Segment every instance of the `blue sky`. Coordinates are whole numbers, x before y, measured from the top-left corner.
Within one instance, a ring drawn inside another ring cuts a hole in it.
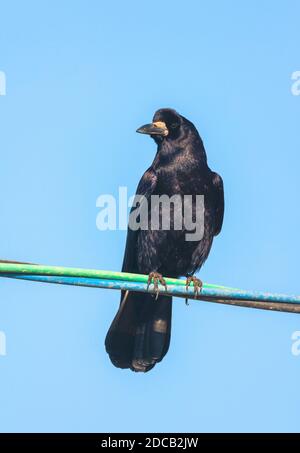
[[[292,73],[300,70],[299,49],[299,2],[218,1],[112,2],[95,1],[18,1],[1,3],[0,52],[0,69],[6,73],[6,96],[0,96],[1,257],[47,264],[120,270],[125,238],[125,231],[99,231],[96,227],[96,198],[102,194],[117,194],[119,186],[126,186],[132,195],[142,173],[152,161],[155,151],[154,142],[135,133],[136,128],[150,120],[155,110],[161,107],[173,107],[195,123],[205,143],[210,166],[221,174],[225,183],[226,211],[223,231],[215,241],[210,257],[199,274],[203,281],[248,289],[299,294],[299,155],[300,143],[299,128],[300,96],[292,96]],[[299,431],[299,391],[300,357],[291,354],[291,334],[300,328],[300,319],[297,315],[276,313],[194,302],[187,308],[182,300],[175,300],[171,349],[162,363],[146,375],[118,370],[111,365],[103,346],[105,334],[118,305],[118,293],[111,291],[4,280],[0,281],[0,330],[6,334],[7,354],[0,357],[0,431],[196,431]]]

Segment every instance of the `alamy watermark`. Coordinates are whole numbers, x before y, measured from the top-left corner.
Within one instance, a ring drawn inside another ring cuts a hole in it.
[[[293,80],[291,87],[291,91],[292,95],[297,96],[299,96],[300,94],[300,71],[294,71],[291,76],[292,82]]]
[[[133,231],[142,230],[184,231],[186,241],[199,241],[203,238],[204,232],[204,195],[175,195],[171,196],[165,195],[152,195],[148,197],[141,195],[137,195],[128,197],[127,187],[119,187],[118,199],[110,194],[101,195],[97,198],[96,205],[100,210],[96,219],[96,226],[100,231],[109,230],[127,230],[127,227]],[[129,216],[127,212],[131,208]]]
[[[0,331],[0,357],[2,356],[6,356],[6,336],[4,332],[2,331]],[[0,71],[0,96],[5,96],[6,94],[6,76],[4,72],[2,71]]]
[[[291,336],[292,343],[291,350],[292,355],[297,356],[299,356],[300,354],[300,331],[294,331]]]
[[[6,94],[6,75],[4,71],[0,71],[0,96],[5,96]]]
[[[4,332],[2,331],[0,331],[0,357],[2,356],[6,356],[6,336]]]

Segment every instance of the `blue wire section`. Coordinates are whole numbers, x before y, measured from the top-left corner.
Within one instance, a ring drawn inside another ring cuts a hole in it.
[[[6,274],[2,273],[1,276],[15,279],[19,279],[39,282],[61,284],[110,289],[136,291],[141,292],[147,292],[147,284],[138,282],[130,282],[119,280],[115,280],[91,278],[73,277],[53,276],[23,275],[10,273]],[[277,303],[294,304],[300,304],[300,296],[259,292],[254,292],[241,290],[223,289],[216,289],[204,287],[197,299],[203,299],[219,301],[220,300],[233,300]],[[160,286],[160,290],[161,294],[165,294],[171,296],[194,298],[194,290],[192,286],[186,291],[185,286],[169,285],[166,292],[164,287]],[[149,292],[154,293],[153,285],[150,285]]]

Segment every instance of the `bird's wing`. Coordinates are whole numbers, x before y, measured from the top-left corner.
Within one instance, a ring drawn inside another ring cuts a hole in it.
[[[213,172],[212,173],[212,179],[214,195],[215,215],[215,225],[214,234],[215,236],[219,234],[221,230],[223,222],[224,212],[224,196],[223,181],[221,177],[217,173]]]
[[[136,265],[136,246],[139,230],[135,231],[129,228],[128,227],[126,244],[123,262],[122,269],[123,272],[137,272]],[[152,195],[157,183],[157,176],[153,168],[151,166],[144,174],[141,179],[139,183],[137,188],[136,195],[140,195],[144,196],[148,201]],[[131,211],[135,209],[134,206]]]

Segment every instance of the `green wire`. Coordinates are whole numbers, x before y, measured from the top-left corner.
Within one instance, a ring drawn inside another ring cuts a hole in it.
[[[23,275],[34,275],[57,276],[73,277],[96,278],[112,280],[120,280],[130,282],[135,282],[148,283],[148,275],[135,274],[131,273],[124,273],[111,271],[90,269],[75,268],[56,266],[49,266],[30,264],[0,263],[0,273],[17,273]],[[167,285],[179,285],[183,286],[187,283],[183,279],[165,278],[164,276]],[[236,289],[223,286],[205,283],[204,282],[203,287],[217,289],[235,290]]]

